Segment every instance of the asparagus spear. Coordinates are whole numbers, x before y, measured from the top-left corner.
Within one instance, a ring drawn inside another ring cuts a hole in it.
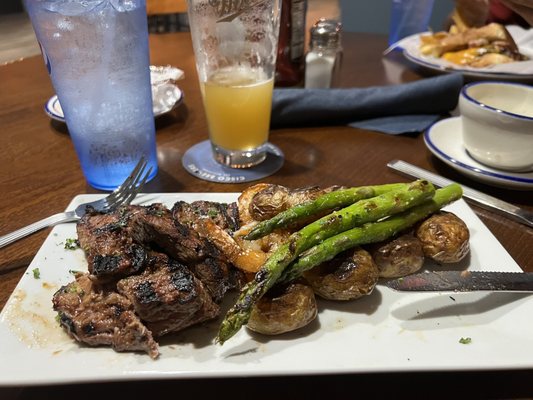
[[[370,199],[362,200],[350,206],[326,216],[306,226],[299,231],[291,235],[286,243],[282,245],[272,254],[250,282],[244,286],[236,303],[227,313],[225,318],[222,322],[216,341],[222,344],[231,337],[248,321],[252,307],[278,280],[286,267],[304,251],[331,236],[352,228],[357,225],[372,221],[376,221],[387,216],[398,213],[423,202],[432,197],[435,192],[434,186],[426,180],[418,180],[398,189]]]
[[[377,242],[387,239],[408,228],[448,204],[458,199],[462,196],[462,188],[457,184],[452,184],[436,191],[434,197],[429,201],[379,222],[366,224],[352,229],[331,237],[302,254],[299,259],[290,265],[284,272],[280,280],[287,282],[300,276],[303,272],[331,259],[341,252],[362,244]]]
[[[243,239],[254,240],[262,237],[277,229],[284,227],[313,215],[320,213],[320,212],[348,206],[360,200],[377,196],[392,190],[396,190],[406,186],[405,182],[381,185],[356,187],[338,190],[323,195],[314,200],[305,202],[290,208],[265,221],[262,221],[253,228]]]

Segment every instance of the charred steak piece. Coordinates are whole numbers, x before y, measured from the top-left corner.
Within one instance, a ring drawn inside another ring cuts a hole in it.
[[[253,271],[257,271],[264,261],[264,253],[256,254],[246,250],[236,242],[233,236],[232,226],[238,226],[227,210],[237,209],[236,203],[230,206],[209,202],[198,201],[193,203],[177,202],[172,209],[172,213],[175,220],[186,225],[200,236],[217,247],[220,253],[224,255],[224,261],[231,263],[240,270]],[[195,270],[205,272],[210,272],[200,266]],[[218,278],[215,276],[207,279],[213,283]],[[207,264],[210,268],[217,265],[212,262]]]
[[[90,272],[102,281],[114,278],[120,278],[141,272],[148,265],[147,247],[154,246],[164,251],[173,258],[185,263],[192,263],[201,261],[208,257],[226,259],[217,248],[206,239],[201,237],[189,227],[175,220],[169,210],[164,205],[156,203],[149,206],[125,206],[111,213],[104,214],[95,212],[89,212],[80,220],[77,226],[78,237],[82,248],[86,253]]]
[[[112,213],[104,214],[97,212],[87,212],[77,224],[77,232],[80,246],[85,252],[90,273],[103,280],[115,277],[120,277],[139,272],[145,268],[147,261],[147,253],[144,247],[134,241],[130,232],[129,222],[130,214],[127,208],[122,208]]]
[[[159,354],[158,345],[154,340],[151,333],[135,314],[131,302],[125,297],[113,291],[111,286],[97,284],[90,279],[88,274],[79,273],[74,281],[59,289],[53,296],[53,309],[58,312],[59,322],[71,337],[90,346],[97,346],[104,345],[111,346],[117,351],[143,351],[149,354],[154,360]]]
[[[209,292],[212,298],[216,303],[220,303],[227,292],[234,289],[240,289],[244,279],[242,271],[221,260],[211,258],[207,258],[201,262],[192,264],[191,263],[190,269],[193,273],[204,285]]]
[[[223,258],[223,256],[215,246],[205,239],[201,237],[187,226],[174,219],[171,212],[163,205],[158,203],[147,206],[127,206],[128,212],[131,214],[129,227],[131,235],[136,242],[158,247],[171,257],[177,260],[185,263],[198,262],[208,257]]]
[[[170,332],[177,332],[189,326],[217,317],[219,313],[219,308],[213,301],[209,293],[201,282],[191,272],[186,266],[161,254],[153,258],[155,262],[141,274],[120,280],[117,284],[118,292],[127,297],[132,303],[138,315],[155,336],[161,336]]]
[[[141,242],[154,244],[171,257],[188,265],[190,269],[194,274],[205,286],[215,302],[220,302],[227,291],[239,287],[243,276],[239,271],[228,264],[226,255],[212,237],[203,236],[195,223],[200,218],[207,218],[220,228],[225,237],[238,225],[238,211],[236,205],[204,201],[197,201],[192,203],[177,202],[171,211],[158,204],[146,207],[138,207],[135,213],[133,231],[134,238]]]

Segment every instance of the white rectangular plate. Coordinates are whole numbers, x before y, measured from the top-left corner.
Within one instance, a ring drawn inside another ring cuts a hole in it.
[[[319,300],[319,314],[317,320],[309,326],[291,334],[277,337],[266,337],[252,334],[244,329],[222,346],[213,344],[220,320],[190,329],[161,341],[161,357],[154,361],[144,354],[116,353],[110,348],[91,348],[80,345],[68,337],[55,320],[51,299],[55,291],[74,278],[69,270],[87,270],[82,250],[64,250],[65,239],[76,237],[74,222],[55,227],[32,262],[0,315],[0,385],[21,385],[158,378],[173,379],[196,377],[265,376],[300,374],[503,369],[533,368],[533,347],[531,343],[533,298],[523,294],[501,293],[399,293],[378,285],[370,296],[351,302],[332,302]],[[462,199],[448,207],[466,222],[471,231],[471,255],[460,267],[477,270],[522,271],[515,262]],[[138,196],[138,203],[162,202],[170,206],[177,200],[192,201],[200,199],[227,202],[235,201],[238,194],[196,193],[150,194]],[[96,199],[96,195],[81,195],[72,200],[69,210],[83,202]],[[471,338],[471,344],[460,344],[460,338]],[[40,272],[40,279],[35,279],[32,272],[37,267]]]

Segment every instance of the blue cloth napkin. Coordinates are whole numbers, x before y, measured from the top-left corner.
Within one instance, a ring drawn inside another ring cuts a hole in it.
[[[404,84],[378,87],[337,89],[274,89],[271,125],[272,129],[288,127],[336,125],[345,125],[392,134],[415,132],[422,132],[440,117],[456,107],[463,82],[462,74],[448,74]]]

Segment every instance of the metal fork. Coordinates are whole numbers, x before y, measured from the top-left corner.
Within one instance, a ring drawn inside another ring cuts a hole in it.
[[[64,212],[56,214],[36,222],[6,235],[0,237],[0,249],[9,244],[41,229],[55,225],[60,223],[76,221],[80,219],[86,212],[87,207],[91,207],[95,210],[101,212],[106,212],[111,211],[123,205],[130,204],[142,188],[151,172],[152,168],[150,168],[144,173],[148,162],[142,157],[139,162],[126,179],[117,189],[104,198],[96,201],[81,204],[73,211]]]

